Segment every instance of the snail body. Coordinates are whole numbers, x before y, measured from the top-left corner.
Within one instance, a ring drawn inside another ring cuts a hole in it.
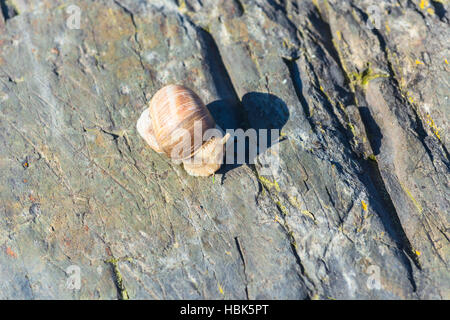
[[[183,162],[184,168],[190,175],[199,176],[209,176],[219,169],[222,163],[224,146],[229,137],[229,133],[223,137],[221,132],[217,128],[214,119],[198,95],[188,88],[178,85],[168,85],[157,91],[150,101],[149,106],[142,114],[137,123],[137,129],[139,133],[152,149],[159,153],[163,153],[176,162]]]

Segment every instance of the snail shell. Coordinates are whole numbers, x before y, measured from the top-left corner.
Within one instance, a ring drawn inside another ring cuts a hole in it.
[[[151,100],[148,108],[142,114],[137,123],[137,130],[152,149],[159,153],[164,153],[177,162],[181,161],[189,174],[196,176],[209,176],[220,168],[223,158],[223,147],[229,137],[229,133],[222,138],[222,134],[211,137],[208,141],[203,141],[203,137],[208,130],[216,128],[214,119],[198,95],[188,88],[178,85],[168,85],[158,90]]]

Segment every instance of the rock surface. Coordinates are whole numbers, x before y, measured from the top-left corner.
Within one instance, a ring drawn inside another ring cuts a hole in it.
[[[186,0],[116,1],[1,0],[0,42],[0,299],[396,299],[450,299],[448,114],[450,39],[448,1],[393,1]],[[168,83],[188,84],[207,103],[218,124],[225,129],[282,129],[283,139],[264,153],[279,152],[280,168],[262,168],[261,164],[226,165],[212,178],[189,177],[181,166],[152,151],[138,135],[134,125],[156,90]],[[75,27],[77,11],[80,15],[79,29]]]

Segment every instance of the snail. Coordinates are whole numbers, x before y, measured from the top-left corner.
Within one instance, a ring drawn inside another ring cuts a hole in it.
[[[156,92],[150,101],[148,107],[141,115],[137,123],[137,131],[152,149],[159,153],[164,153],[176,163],[182,162],[187,173],[193,176],[209,176],[218,170],[223,163],[224,145],[231,136],[228,132],[224,137],[209,111],[198,95],[188,88],[180,85],[167,85]]]

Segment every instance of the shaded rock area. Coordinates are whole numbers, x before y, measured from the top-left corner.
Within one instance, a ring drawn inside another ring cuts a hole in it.
[[[449,1],[397,0],[326,1],[252,0],[118,0],[112,1],[0,0],[0,299],[450,299],[449,248],[449,80]],[[179,166],[151,150],[136,132],[135,123],[154,92],[168,83],[182,83],[197,91],[223,129],[281,129],[282,139],[265,153],[279,152],[279,168],[263,169],[259,162],[225,166],[212,178],[192,178]],[[80,28],[72,28],[76,20],[73,4],[80,10]]]

